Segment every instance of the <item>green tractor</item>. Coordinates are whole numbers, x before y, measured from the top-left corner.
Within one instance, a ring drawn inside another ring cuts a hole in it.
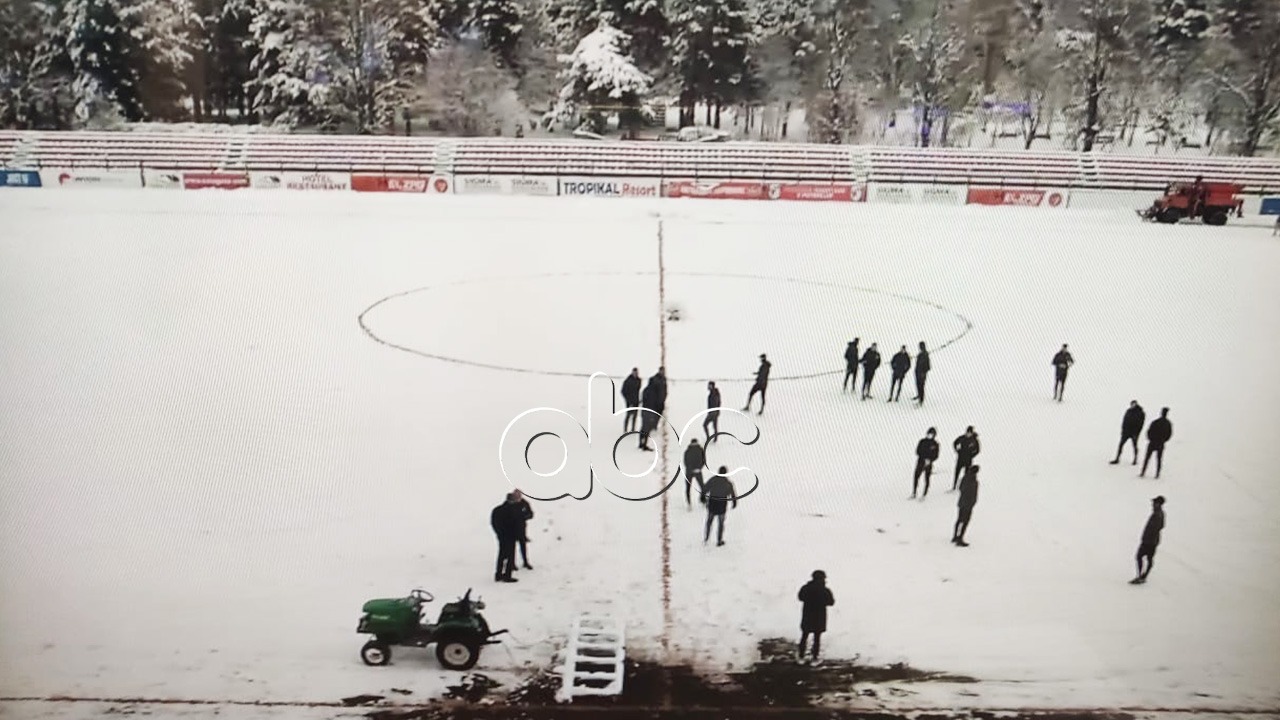
[[[444,605],[436,623],[424,623],[422,617],[423,606],[435,599],[429,592],[415,588],[408,597],[370,600],[363,605],[357,632],[375,636],[361,648],[361,658],[367,665],[380,666],[390,663],[392,645],[420,647],[436,644],[436,656],[441,665],[450,670],[468,670],[478,662],[481,646],[500,642],[492,639],[508,630],[491,631],[480,610],[485,608],[484,602],[470,599],[471,589],[459,600]]]

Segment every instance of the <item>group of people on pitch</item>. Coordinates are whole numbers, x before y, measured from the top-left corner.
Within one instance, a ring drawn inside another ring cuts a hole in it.
[[[844,355],[846,369],[841,391],[857,390],[857,374],[860,364],[863,372],[863,381],[860,396],[863,401],[871,398],[871,386],[875,375],[882,362],[877,343],[872,342],[868,349],[860,355],[860,338],[856,338],[848,343]],[[886,402],[899,402],[905,377],[914,364],[904,344],[890,359],[891,383],[889,394]],[[924,401],[927,376],[931,368],[931,360],[925,344],[922,340],[918,345],[919,350],[914,363],[915,370],[914,375],[917,395],[911,399],[921,406]]]

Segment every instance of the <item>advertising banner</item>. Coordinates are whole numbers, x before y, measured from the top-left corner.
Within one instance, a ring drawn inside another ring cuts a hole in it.
[[[452,182],[448,176],[436,176],[405,174],[356,174],[351,176],[351,188],[358,192],[395,192],[445,194],[451,191]]]
[[[245,173],[219,172],[188,172],[183,174],[183,189],[188,190],[220,189],[225,190],[231,190],[247,188],[250,186],[249,175]]]
[[[351,177],[349,173],[341,172],[313,171],[315,172],[284,172],[280,174],[284,189],[289,190],[314,191],[346,191],[351,189]]]
[[[182,172],[177,170],[167,170],[147,169],[143,171],[143,183],[145,187],[152,189],[182,189],[183,185]]]
[[[686,180],[679,179],[664,181],[663,186],[663,196],[670,198],[742,199],[757,200],[772,200],[771,188],[780,193],[780,186],[772,188],[764,182],[750,181],[714,180]]]
[[[0,170],[0,187],[23,187],[38,188],[42,186],[41,179],[39,173],[34,171],[10,171]]]
[[[43,187],[80,188],[143,188],[142,173],[136,169],[50,169],[40,171],[41,183]]]
[[[455,178],[455,191],[460,194],[494,195],[511,194],[511,186],[507,178],[500,176],[476,175],[462,175]]]
[[[912,189],[913,185],[903,184],[871,182],[868,186],[868,201],[876,203],[910,204],[915,202],[915,194]]]
[[[967,202],[971,204],[1034,207],[1053,209],[1060,209],[1067,207],[1069,195],[1066,189],[1031,189],[970,187],[968,193]]]
[[[659,180],[646,178],[619,178],[597,177],[567,176],[559,179],[559,195],[564,196],[624,197],[639,198],[656,198],[660,196],[661,184]]]
[[[1273,197],[1270,196],[1261,198],[1260,215],[1280,215],[1280,196]]]
[[[868,185],[868,201],[878,203],[905,204],[964,205],[967,198],[966,185],[900,183],[883,183],[873,182]]]
[[[771,198],[785,200],[850,202],[864,202],[866,198],[865,186],[851,183],[774,183],[769,186]]]
[[[269,190],[282,189],[284,185],[283,173],[279,172],[260,172],[256,171],[250,173],[250,187],[254,189]]]

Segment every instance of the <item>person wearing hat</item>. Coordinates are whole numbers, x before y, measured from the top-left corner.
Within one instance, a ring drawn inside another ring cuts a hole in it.
[[[1064,344],[1061,349],[1054,356],[1050,364],[1055,368],[1054,399],[1061,403],[1069,368],[1074,364],[1074,360],[1068,349],[1068,345]]]
[[[972,511],[978,499],[979,484],[978,477],[979,466],[974,465],[969,467],[959,485],[958,513],[953,532],[952,543],[958,546],[965,547],[969,545],[964,537],[970,522]]]
[[[877,345],[874,341],[864,354],[861,363],[863,367],[863,373],[864,377],[861,398],[864,401],[870,397],[870,389],[875,373],[881,362],[881,356],[877,349]]]
[[[924,491],[920,498],[927,496],[934,462],[937,458],[939,453],[939,445],[936,439],[936,428],[930,427],[927,431],[926,436],[919,441],[916,449],[917,461],[913,476],[912,499],[916,498],[919,481],[923,475],[924,481]]]
[[[860,358],[859,347],[860,338],[856,338],[848,344],[844,356],[846,363],[846,372],[842,386],[842,392],[849,390],[850,386],[856,393],[857,389],[856,379],[858,366]]]
[[[771,365],[764,353],[759,356],[761,363],[756,375],[756,379],[750,391],[747,403],[743,409],[744,413],[750,410],[751,403],[758,391],[761,396],[761,405],[758,414],[762,416],[765,404],[765,398],[767,386]]]
[[[1159,479],[1162,466],[1163,451],[1165,445],[1172,436],[1172,426],[1167,417],[1170,408],[1161,409],[1161,416],[1150,424],[1147,434],[1148,444],[1141,471],[1139,477],[1145,477],[1149,462],[1154,453],[1156,459],[1155,479]]]
[[[796,659],[803,663],[808,638],[812,633],[813,639],[811,654],[812,662],[816,664],[819,660],[821,636],[826,630],[827,620],[827,607],[834,605],[834,598],[830,590],[826,585],[826,573],[821,570],[814,570],[811,575],[811,580],[801,587],[797,597],[802,604],[801,635]]]
[[[692,485],[696,481],[699,488],[700,500],[706,502],[702,497],[702,492],[704,484],[702,468],[706,466],[706,460],[705,451],[696,438],[693,438],[686,450],[683,457],[686,480],[686,504],[691,509],[691,491]]]
[[[1152,511],[1144,528],[1136,556],[1137,570],[1138,574],[1130,584],[1141,584],[1145,582],[1152,568],[1155,554],[1165,522],[1163,507],[1166,499],[1162,496],[1158,496],[1152,499]],[[1144,569],[1144,558],[1146,562]]]
[[[724,531],[725,519],[729,502],[736,510],[737,500],[735,489],[728,477],[728,470],[726,466],[720,466],[717,474],[707,481],[702,487],[702,498],[706,501],[707,513],[704,531],[704,543],[708,542],[713,522],[718,522],[717,537],[717,546],[724,546]]]

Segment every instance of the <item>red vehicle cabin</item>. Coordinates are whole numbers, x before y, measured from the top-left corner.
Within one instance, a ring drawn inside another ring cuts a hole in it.
[[[1151,207],[1140,214],[1146,219],[1166,223],[1175,223],[1183,219],[1200,218],[1207,225],[1224,225],[1232,211],[1240,218],[1243,211],[1242,184],[1219,182],[1204,182],[1198,177],[1194,183],[1175,182],[1168,185],[1163,196],[1155,201]]]

